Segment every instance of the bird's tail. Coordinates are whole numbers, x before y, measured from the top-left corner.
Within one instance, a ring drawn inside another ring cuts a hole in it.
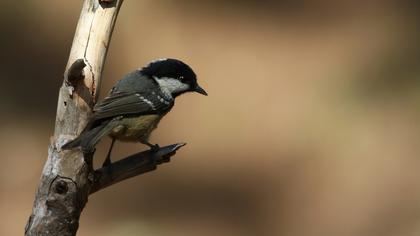
[[[93,151],[93,150],[96,145],[101,139],[103,137],[109,134],[115,126],[115,123],[111,121],[112,122],[104,122],[98,126],[97,126],[92,129],[83,131],[77,138],[63,145],[62,148],[63,150],[67,150],[75,148],[80,146],[84,152],[88,152]]]

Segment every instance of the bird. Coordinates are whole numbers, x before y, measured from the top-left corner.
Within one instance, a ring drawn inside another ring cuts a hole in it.
[[[78,137],[62,146],[63,151],[79,147],[85,152],[92,152],[99,141],[105,136],[111,137],[112,141],[105,160],[102,166],[109,166],[111,163],[111,152],[116,140],[124,142],[139,142],[150,147],[153,152],[159,150],[159,144],[150,144],[149,139],[150,135],[157,126],[160,121],[174,106],[176,97],[188,92],[195,92],[207,96],[207,92],[197,83],[197,77],[192,68],[180,60],[171,58],[156,59],[143,67],[129,73],[119,80],[104,99],[100,101],[94,106],[92,115],[85,128]]]

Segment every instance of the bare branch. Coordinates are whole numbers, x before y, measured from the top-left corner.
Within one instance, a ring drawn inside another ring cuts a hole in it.
[[[103,167],[99,169],[94,172],[95,177],[93,178],[95,179],[90,190],[90,194],[94,193],[100,190],[124,180],[133,177],[155,170],[159,164],[165,163],[170,161],[171,156],[175,155],[176,151],[185,145],[185,143],[179,143],[161,147],[156,153],[150,150],[134,154],[119,161],[113,163],[107,167]]]
[[[36,195],[32,212],[25,229],[25,235],[29,236],[42,235],[50,235],[71,236],[76,234],[78,228],[80,215],[87,201],[93,179],[92,155],[84,155],[80,149],[76,149],[68,151],[62,151],[61,146],[69,140],[78,136],[88,121],[98,94],[101,75],[114,25],[122,0],[111,1],[104,6],[97,0],[85,0],[78,23],[65,73],[65,77],[59,95],[54,135],[51,141],[47,160],[44,167]]]

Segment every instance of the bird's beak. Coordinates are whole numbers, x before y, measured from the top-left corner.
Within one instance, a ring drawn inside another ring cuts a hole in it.
[[[196,92],[206,96],[208,95],[206,91],[201,87],[198,85],[197,85],[194,90]]]

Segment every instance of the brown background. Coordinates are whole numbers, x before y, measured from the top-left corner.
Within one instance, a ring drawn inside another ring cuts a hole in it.
[[[354,1],[336,0],[258,1],[126,0],[120,12],[105,67],[101,94],[102,98],[113,84],[127,72],[139,67],[156,58],[173,57],[182,59],[193,67],[210,97],[189,94],[178,99],[176,107],[161,123],[151,140],[163,145],[181,141],[188,143],[169,164],[161,166],[158,171],[118,184],[92,196],[81,217],[79,236],[103,235],[246,236],[262,235],[273,236],[420,236],[420,159],[419,154],[420,118],[420,37],[418,7],[405,1]],[[33,197],[46,156],[49,137],[52,133],[57,97],[82,1],[32,0],[28,1],[3,1],[0,10],[1,127],[0,142],[0,235],[21,235],[32,206]],[[142,145],[117,143],[113,159],[144,149]],[[97,165],[102,161],[110,141],[106,139],[99,145],[96,159]]]

